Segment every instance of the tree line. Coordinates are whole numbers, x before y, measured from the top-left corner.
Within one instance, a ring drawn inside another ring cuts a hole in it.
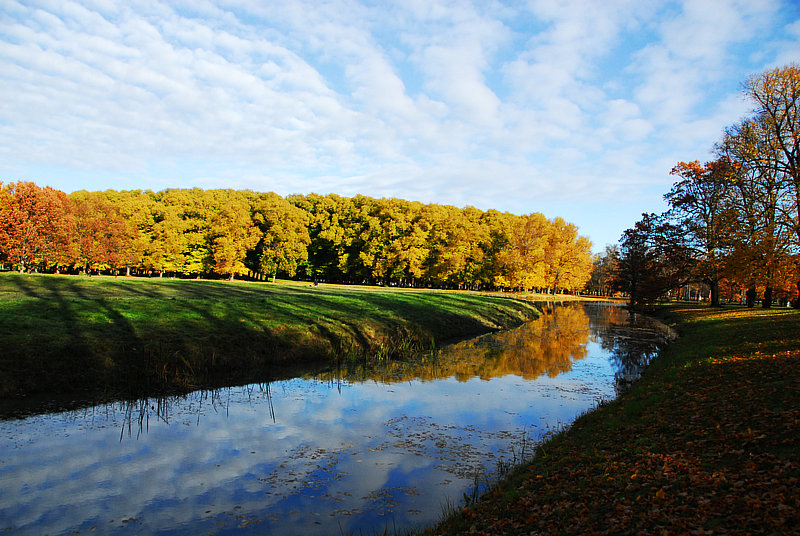
[[[707,288],[710,305],[719,305],[724,300],[740,300],[752,308],[760,298],[762,307],[770,307],[777,301],[800,307],[800,128],[800,65],[790,64],[752,76],[743,85],[743,93],[754,106],[750,114],[739,122],[726,128],[723,137],[714,147],[714,160],[707,162],[679,162],[671,171],[678,179],[664,196],[670,209],[662,214],[643,214],[642,219],[623,233],[618,248],[610,247],[595,263],[594,284],[605,282],[608,286],[629,292],[631,304],[643,304],[675,295],[689,284],[700,284]]]
[[[582,290],[591,274],[592,264],[590,240],[578,234],[578,228],[560,218],[548,219],[539,212],[521,216],[504,212],[363,196],[348,197],[312,194],[282,197],[277,194],[237,190],[170,189],[158,192],[140,190],[66,193],[21,181],[0,186],[0,261],[19,270],[93,274],[98,272],[164,276],[274,279],[278,276],[310,281],[487,290],[494,289],[558,292]]]

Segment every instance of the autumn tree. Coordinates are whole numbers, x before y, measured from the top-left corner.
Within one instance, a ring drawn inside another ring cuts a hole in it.
[[[387,274],[391,279],[396,280],[403,286],[407,285],[414,286],[425,276],[424,265],[430,253],[429,242],[429,236],[431,229],[431,222],[426,219],[423,205],[418,202],[409,202],[391,198],[385,208],[383,214],[388,225],[385,225],[388,243],[386,252]]]
[[[545,266],[545,283],[550,292],[554,295],[561,288],[573,291],[582,289],[590,278],[592,265],[591,252],[591,242],[585,237],[579,236],[577,227],[573,224],[565,222],[562,218],[557,217],[550,221],[549,231],[547,237],[544,262]]]
[[[536,212],[526,215],[511,219],[506,222],[505,237],[505,244],[497,256],[500,269],[496,275],[495,281],[498,286],[514,289],[520,288],[527,290],[546,287],[545,270],[546,248],[551,225],[544,215]]]
[[[64,194],[49,187],[41,188],[30,182],[19,181],[5,186],[6,202],[0,222],[0,243],[4,244],[7,256],[15,263],[20,271],[32,270],[41,265],[46,265],[57,260],[61,253],[66,249],[68,232],[65,227],[68,223],[67,210]]]
[[[754,115],[760,122],[768,142],[763,145],[760,157],[764,161],[764,165],[774,165],[776,173],[783,177],[791,199],[789,221],[793,235],[795,248],[800,247],[800,114],[798,108],[800,104],[800,65],[793,63],[786,66],[768,70],[747,80],[744,85],[744,94],[755,104]],[[797,280],[797,288],[800,293],[800,280]]]
[[[385,258],[387,245],[384,235],[383,222],[380,216],[380,200],[357,194],[352,200],[351,210],[346,216],[347,227],[345,233],[347,246],[344,252],[340,266],[349,276],[359,282],[374,283],[383,281],[386,277],[386,265]]]
[[[256,246],[259,240],[259,228],[254,225],[251,216],[250,205],[246,192],[230,190],[210,190],[204,196],[204,208],[207,218],[207,240],[209,244],[211,267],[215,273],[228,276],[231,281],[235,275],[246,274],[248,270],[244,262],[248,251]]]
[[[491,287],[497,287],[508,288],[509,286],[506,281],[502,279],[504,274],[503,263],[503,256],[509,242],[507,231],[518,217],[513,214],[490,209],[483,214],[482,221],[487,233],[487,240],[485,246],[484,271],[487,277],[486,286]]]
[[[278,271],[282,271],[291,276],[295,275],[300,264],[308,260],[308,247],[311,242],[308,231],[310,215],[306,212],[274,193],[254,195],[251,201],[252,220],[258,230],[258,242],[249,255],[249,265],[254,272],[271,275],[274,283]]]
[[[134,230],[121,214],[119,207],[109,203],[101,192],[78,191],[70,194],[73,205],[74,263],[84,268],[87,274],[91,274],[93,269],[100,267],[107,267],[115,270],[126,263],[127,246],[134,238]]]
[[[482,269],[485,261],[485,248],[489,238],[487,229],[482,220],[482,212],[474,207],[468,207],[464,209],[446,205],[433,205],[426,213],[431,223],[429,238],[430,253],[427,264],[429,278],[438,284],[452,288],[474,288],[479,285],[483,279]]]
[[[668,295],[671,290],[679,287],[690,279],[694,262],[690,249],[685,242],[682,229],[666,220],[663,216],[652,214],[643,214],[641,220],[622,234],[619,249],[619,259],[613,282],[614,289],[629,293],[629,305],[634,306],[642,306],[656,301]]]
[[[769,122],[760,117],[746,120],[728,129],[722,142],[716,150],[731,163],[732,171],[728,193],[730,208],[734,211],[736,223],[729,232],[732,250],[729,260],[729,271],[732,276],[742,281],[747,289],[747,305],[754,306],[756,286],[763,285],[765,289],[762,305],[768,308],[772,302],[773,287],[780,284],[780,274],[786,274],[786,265],[791,260],[791,197],[775,160],[777,153],[774,149],[775,140],[771,133]]]
[[[69,247],[70,240],[69,211],[69,204],[64,193],[49,187],[41,188],[31,182],[20,181],[4,185],[0,191],[0,251],[22,272],[33,269],[36,265],[55,263]]]
[[[144,256],[148,245],[152,242],[152,238],[154,221],[155,203],[152,192],[137,190],[121,191],[108,190],[97,193],[104,201],[118,209],[120,214],[127,224],[126,234],[128,238],[120,243],[119,258],[119,267],[125,268],[126,274],[130,275],[131,267],[141,267],[144,263]]]
[[[274,278],[280,273],[330,281],[475,289],[502,287],[533,289],[577,289],[583,285],[587,272],[589,241],[577,235],[576,227],[561,220],[548,221],[540,214],[517,216],[508,213],[384,198],[296,195],[284,199],[277,194],[227,190],[170,189],[159,192],[141,191],[74,192],[68,197],[52,189],[40,189],[31,183],[0,187],[1,259],[11,259],[24,270],[34,264],[61,262],[75,265],[86,271],[127,269],[128,273],[196,275],[214,273],[232,278],[245,272]],[[24,218],[18,207],[29,190],[45,217],[33,210]],[[26,239],[21,222],[36,230]],[[54,236],[53,229],[64,230]]]
[[[598,295],[603,296],[611,295],[612,289],[613,274],[615,273],[619,260],[619,247],[614,243],[613,245],[606,245],[603,252],[594,256],[592,260],[593,267],[589,285],[590,291]]]
[[[725,274],[726,258],[731,246],[731,235],[736,223],[735,212],[730,208],[728,194],[733,174],[732,166],[727,160],[723,159],[701,165],[698,161],[678,163],[670,173],[681,178],[664,197],[671,207],[668,215],[676,221],[678,226],[684,231],[687,245],[691,248],[696,261],[694,267],[696,278],[709,286],[711,290],[711,306],[719,306],[719,283]]]

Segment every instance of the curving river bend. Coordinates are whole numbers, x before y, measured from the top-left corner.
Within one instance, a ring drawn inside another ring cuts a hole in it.
[[[592,303],[543,304],[545,315],[519,328],[458,343],[410,362],[391,362],[369,367],[353,362],[348,368],[267,384],[197,392],[181,397],[122,402],[27,416],[20,413],[0,420],[0,530],[18,534],[376,534],[434,524],[446,510],[477,494],[509,466],[531,456],[537,442],[605,399],[611,399],[638,375],[670,336],[665,327],[645,317],[634,317],[616,305]]]

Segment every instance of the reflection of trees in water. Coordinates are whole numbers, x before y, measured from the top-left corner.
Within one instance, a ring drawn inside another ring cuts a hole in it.
[[[358,363],[314,377],[329,380],[340,378],[351,381],[373,380],[384,382],[407,381],[413,379],[431,380],[440,378],[455,377],[462,382],[474,377],[487,379],[509,375],[518,375],[530,380],[546,374],[551,377],[571,370],[573,360],[585,357],[589,331],[589,319],[582,308],[547,306],[541,317],[518,328],[457,343],[410,361],[386,361],[377,366],[369,364]]]
[[[610,353],[611,364],[615,371],[615,388],[619,392],[636,380],[666,342],[674,338],[674,332],[667,326],[649,317],[629,313],[627,309],[616,305],[596,304],[549,305],[545,306],[541,317],[518,328],[460,342],[410,360],[398,361],[387,359],[379,363],[358,361],[331,371],[309,375],[318,380],[334,383],[350,381],[375,381],[390,383],[415,379],[430,380],[453,377],[463,382],[476,377],[484,379],[513,375],[532,380],[544,375],[554,377],[571,370],[573,361],[587,357],[589,336]],[[72,413],[100,412],[124,414],[120,439],[124,436],[136,436],[147,431],[151,418],[166,422],[174,418],[174,406],[182,407],[182,419],[194,414],[199,421],[203,409],[219,412],[227,410],[232,390],[243,391],[247,398],[267,400],[270,419],[275,420],[270,383],[261,383],[233,388],[198,391],[184,395],[119,402]]]
[[[640,376],[643,369],[674,334],[669,327],[642,315],[632,315],[624,308],[616,305],[592,304],[545,305],[541,317],[518,328],[465,341],[406,360],[357,360],[341,363],[340,367],[323,372],[312,372],[300,377],[338,384],[345,382],[370,381],[389,383],[418,379],[427,380],[454,377],[463,382],[478,376],[484,380],[513,374],[531,380],[546,375],[553,377],[571,370],[573,361],[586,357],[589,338],[611,354],[610,359],[615,370],[616,388],[619,392]],[[203,409],[218,412],[227,411],[230,398],[235,391],[254,401],[266,399],[270,419],[275,420],[270,382],[230,388],[197,391],[182,395],[103,403],[76,401],[58,406],[54,403],[23,411],[11,405],[2,417],[20,419],[39,414],[67,410],[67,418],[88,421],[115,421],[121,425],[121,436],[136,437],[147,430],[152,419],[168,423],[175,418],[175,407],[181,407],[181,418],[200,418]]]
[[[611,353],[610,359],[615,369],[615,387],[618,392],[626,388],[641,375],[644,369],[658,353],[665,343],[674,338],[675,334],[669,327],[654,319],[635,313],[630,313],[627,309],[614,305],[591,305],[596,314],[591,314],[592,322],[592,338],[600,341],[601,347]]]
[[[339,369],[312,376],[327,381],[359,381],[370,380],[388,383],[414,379],[431,380],[450,377],[463,381],[476,377],[487,379],[509,375],[517,375],[529,380],[545,375],[552,377],[571,370],[573,361],[587,356],[589,336],[609,352],[612,366],[615,370],[616,388],[619,392],[641,375],[642,370],[673,335],[669,328],[655,320],[641,315],[632,315],[624,308],[616,304],[591,304],[546,305],[541,317],[518,328],[461,342],[408,361],[385,360],[378,364],[359,362],[343,363]]]
[[[508,375],[518,375],[530,380],[546,374],[550,377],[572,370],[572,360],[583,359],[587,354],[586,343],[588,339],[589,318],[580,308],[547,307],[540,318],[515,329],[499,333],[492,336],[466,341],[443,350],[440,354],[440,359],[450,375],[454,375],[461,381],[477,376],[486,379]]]

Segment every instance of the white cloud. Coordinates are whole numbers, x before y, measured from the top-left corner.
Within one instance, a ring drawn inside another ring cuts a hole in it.
[[[637,52],[631,70],[643,78],[634,92],[640,103],[660,123],[670,128],[682,128],[684,123],[705,112],[699,107],[708,105],[709,90],[725,77],[735,59],[734,54],[738,47],[752,39],[761,40],[774,8],[774,3],[769,1],[759,2],[719,0],[711,2],[704,0],[689,0],[684,3],[681,11],[664,13],[663,20],[652,22],[658,38]]]
[[[739,120],[748,107],[738,99],[739,83],[749,74],[796,59],[800,46],[800,12],[780,0],[696,0],[679,3],[624,0],[596,3],[535,0],[526,3],[423,1],[386,5],[340,0],[325,3],[297,0],[276,6],[249,0],[158,1],[121,5],[101,0],[7,3],[0,9],[0,176],[20,175],[65,189],[115,187],[122,176],[131,187],[243,185],[256,189],[307,192],[324,188],[339,193],[370,193],[523,211],[544,210],[548,203],[570,198],[578,206],[600,197],[610,199],[628,183],[634,192],[642,174],[657,187],[670,184],[666,162],[704,157],[725,126]],[[609,154],[629,161],[620,174]]]

